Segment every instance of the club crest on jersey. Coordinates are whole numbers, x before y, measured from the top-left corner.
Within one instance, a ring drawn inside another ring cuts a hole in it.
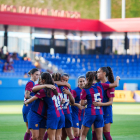
[[[75,124],[78,126],[79,126],[79,123]]]
[[[38,124],[35,124],[35,127],[38,127]]]

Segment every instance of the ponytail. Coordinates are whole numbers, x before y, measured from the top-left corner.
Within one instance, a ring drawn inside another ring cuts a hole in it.
[[[87,82],[84,88],[90,88],[92,86],[94,78],[94,73],[91,71],[90,71],[86,73]]]
[[[110,83],[114,83],[114,77],[113,72],[111,68],[112,67],[107,67],[107,68],[109,72],[108,76],[108,80]]]
[[[111,68],[109,67],[102,67],[100,68],[104,71],[102,72],[106,72],[106,77],[108,77],[108,81],[111,83],[114,83],[114,76]]]

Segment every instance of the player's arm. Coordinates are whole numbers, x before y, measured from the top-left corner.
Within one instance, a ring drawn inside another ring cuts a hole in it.
[[[38,99],[38,97],[34,96],[32,97],[23,103],[26,105],[29,104]]]
[[[30,92],[31,93],[29,90],[25,90],[25,98],[27,99],[31,98]]]
[[[81,100],[81,106],[86,106],[87,105],[87,101],[85,100]]]
[[[105,103],[99,102],[95,102],[94,100],[93,105],[96,106],[109,106],[113,104],[113,97],[109,98],[109,101]]]
[[[44,88],[49,88],[53,90],[57,88],[53,85],[47,84],[43,84],[45,85],[38,85],[33,87],[32,91],[35,92],[36,92]]]
[[[69,83],[58,81],[54,81],[54,83],[55,83],[59,86],[67,86],[70,90],[71,87]]]
[[[110,83],[109,86],[109,88],[114,88],[119,86],[119,82],[120,78],[118,75],[116,78],[116,82],[115,80],[114,83]]]
[[[71,105],[72,104],[76,103],[75,102],[75,99],[74,98],[69,90],[68,88],[68,90],[64,88],[63,89],[64,94],[67,94],[69,97]]]
[[[81,110],[85,108],[85,107],[80,104],[76,103],[72,104],[71,105],[71,106],[75,106],[79,108]]]

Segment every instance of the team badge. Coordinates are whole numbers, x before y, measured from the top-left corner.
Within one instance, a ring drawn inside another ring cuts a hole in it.
[[[79,126],[79,123],[75,124],[78,126]]]
[[[38,124],[35,124],[36,127],[38,127]]]

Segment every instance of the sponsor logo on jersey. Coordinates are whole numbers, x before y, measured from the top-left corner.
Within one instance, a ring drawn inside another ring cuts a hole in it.
[[[75,124],[78,126],[79,126],[79,123]]]
[[[37,94],[40,95],[39,91]]]
[[[110,94],[114,94],[114,92],[110,92]]]

